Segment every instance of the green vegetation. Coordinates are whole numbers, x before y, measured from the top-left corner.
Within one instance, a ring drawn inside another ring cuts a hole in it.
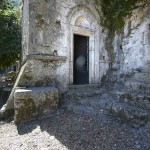
[[[96,1],[100,4],[102,12],[100,13],[102,13],[101,17],[102,19],[101,21],[102,25],[112,30],[120,29],[124,27],[125,22],[124,21],[124,17],[130,16],[133,10],[140,7],[145,5],[148,1],[149,0],[98,0]]]
[[[15,62],[18,58],[19,60],[19,56],[21,48],[21,29],[20,12],[19,8],[14,5],[14,3],[11,3],[10,0],[1,0],[0,3],[0,67],[3,67],[8,66]]]
[[[147,4],[149,0],[97,0],[97,2],[101,7],[101,11],[98,11],[100,16],[101,24],[104,28],[108,29],[108,34],[106,38],[105,48],[107,49],[109,55],[110,61],[110,69],[111,69],[113,61],[115,57],[114,54],[113,44],[113,39],[116,31],[119,33],[118,31],[122,31],[120,30],[123,29],[125,22],[125,17],[129,17],[133,14],[132,13],[133,10],[146,5]]]

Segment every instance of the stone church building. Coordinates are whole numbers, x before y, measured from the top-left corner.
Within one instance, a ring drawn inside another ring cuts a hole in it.
[[[113,42],[114,60],[111,59],[106,44],[108,39],[107,35],[108,33],[107,29],[101,26],[101,18],[99,14],[100,10],[100,6],[93,0],[35,0],[24,0],[23,5],[22,32],[22,66],[11,94],[8,101],[8,108],[15,107],[16,118],[23,120],[26,119],[26,115],[23,119],[18,115],[19,113],[23,117],[25,114],[18,109],[20,108],[26,111],[31,111],[31,108],[25,108],[25,101],[31,105],[33,105],[33,101],[36,108],[40,105],[42,99],[47,99],[51,101],[53,107],[57,106],[59,94],[59,97],[68,91],[71,85],[101,85],[106,79],[113,82],[125,82],[128,76],[129,76],[136,72],[144,70],[148,72],[150,69],[150,15],[149,7],[141,8],[134,11],[131,18],[126,18],[125,26],[123,31],[120,35],[116,33]],[[12,99],[16,100],[13,105]],[[44,107],[49,104],[45,103]],[[35,114],[37,113],[35,109]]]
[[[24,75],[21,79],[20,86],[27,86],[31,87],[44,86],[49,86],[53,85],[58,87],[61,92],[64,92],[68,90],[68,85],[73,84],[101,84],[101,80],[106,74],[109,68],[110,60],[108,52],[105,44],[107,32],[100,24],[100,16],[97,10],[101,6],[97,6],[96,2],[83,0],[71,0],[67,1],[55,0],[28,0],[24,1],[23,14],[23,43],[22,41],[23,48],[22,61],[27,63],[25,64],[28,71],[24,71]],[[145,8],[134,13],[132,18],[127,20],[125,25],[124,34],[115,36],[113,45],[114,47],[115,59],[113,63],[114,69],[118,69],[118,73],[127,73],[135,69],[143,67],[149,60],[150,52],[150,16],[149,9]]]
[[[25,10],[23,26],[24,26],[23,33],[23,61],[26,57],[30,57],[29,69],[31,73],[26,76],[31,76],[32,83],[28,80],[24,80],[25,84],[35,86],[43,86],[58,85],[59,90],[63,92],[67,90],[69,84],[97,84],[101,82],[102,76],[106,74],[109,64],[109,59],[107,55],[107,52],[104,47],[104,40],[102,30],[100,26],[98,13],[95,8],[94,1],[89,3],[82,1],[40,1],[24,1],[24,10]],[[26,12],[27,9],[30,12]]]

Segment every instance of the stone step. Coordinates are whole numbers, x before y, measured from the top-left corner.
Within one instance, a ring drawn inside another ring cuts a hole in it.
[[[149,72],[150,72],[150,63],[149,61],[146,65],[145,63],[143,70]]]
[[[103,92],[103,90],[98,88],[96,89],[92,90],[94,89],[73,89],[69,91],[64,95],[64,100],[65,98],[68,99],[80,99],[84,97],[90,97],[98,95],[101,95]]]
[[[149,93],[150,93],[150,83],[142,82],[135,80],[128,80],[130,81],[126,81],[125,85],[126,87],[134,90],[138,92]]]
[[[65,108],[70,111],[74,112],[74,113],[82,115],[86,115],[90,116],[95,117],[98,119],[104,117],[106,116],[104,115],[109,113],[114,116],[114,117],[135,127],[138,127],[143,125],[147,122],[149,118],[149,114],[145,111],[129,104],[125,102],[121,102],[116,99],[112,99],[114,98],[113,95],[103,94],[102,96],[98,96],[91,98],[93,97],[88,98],[84,98],[73,102],[70,101],[70,103],[66,103]]]
[[[75,89],[88,89],[88,88],[92,89],[97,88],[101,86],[100,84],[83,84],[81,85],[69,85],[69,88],[70,90]]]
[[[130,104],[124,103],[115,102],[107,105],[107,110],[115,117],[119,120],[123,122],[125,122],[129,124],[134,127],[139,127],[144,125],[148,122],[149,118],[149,112],[148,114],[145,110],[137,108],[137,107],[132,106],[128,105]]]
[[[105,94],[95,95],[92,97],[83,97],[79,99],[68,99],[64,98],[62,104],[65,105],[63,106],[72,104],[77,105],[82,105],[92,107],[98,109],[105,108],[107,102],[108,103],[113,101],[112,98],[109,98],[108,94],[103,93]]]
[[[105,109],[108,104],[113,102],[114,100],[113,96],[109,96],[108,94],[104,94],[100,96],[97,96],[89,98],[82,99],[78,101],[79,104],[88,106],[98,109]]]
[[[101,117],[105,112],[106,114],[106,111],[102,109],[97,109],[89,106],[79,105],[69,105],[65,108],[67,108],[67,110],[71,111],[77,114],[83,115],[87,115],[93,117]]]
[[[148,73],[144,72],[137,72],[139,73],[135,73],[134,77],[137,81],[141,81],[142,83],[142,81],[145,82],[150,83],[150,73],[146,72]]]
[[[87,97],[83,97],[79,99],[73,98],[75,99],[63,99],[63,105],[62,107],[67,109],[68,110],[73,112],[77,114],[86,115],[96,117],[101,116],[105,108],[105,105],[101,105],[100,102],[100,97],[102,96],[97,95],[99,96]]]
[[[150,94],[142,93],[131,91],[127,91],[123,90],[125,91],[121,90],[123,91],[118,91],[114,92],[117,96],[119,101],[123,102],[122,101],[133,105],[143,109],[148,109],[146,110],[150,111]]]

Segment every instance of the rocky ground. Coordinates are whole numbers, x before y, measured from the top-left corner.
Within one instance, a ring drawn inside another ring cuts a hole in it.
[[[139,128],[135,128],[121,122],[116,119],[105,111],[103,110],[98,117],[94,115],[90,117],[86,115],[80,115],[66,110],[65,107],[61,107],[65,109],[60,109],[56,112],[54,112],[50,115],[41,117],[26,123],[18,125],[15,125],[13,119],[3,120],[5,121],[0,121],[0,150],[150,150],[150,122],[144,126]],[[100,96],[104,100],[108,99],[109,95],[102,90],[97,90],[99,91],[94,91],[93,95],[98,94],[98,96],[92,97],[87,97],[83,99],[79,99],[78,102],[81,100],[86,111],[92,113],[84,104],[90,100],[94,106],[98,104],[97,101],[100,102],[100,107],[102,103],[103,104],[100,100]],[[89,91],[83,94],[80,90],[80,94],[76,91],[77,96],[86,95]],[[78,111],[82,114],[81,107],[76,106]],[[95,108],[93,112],[95,114]],[[101,109],[98,107],[99,111]],[[73,95],[71,92],[71,96]]]
[[[89,117],[84,115],[78,115],[64,110],[60,110],[55,112],[51,115],[19,125],[14,125],[13,121],[7,120],[0,122],[0,149],[3,150],[150,150],[150,124],[149,122],[145,127],[138,128],[134,128],[125,124],[123,124],[112,117],[106,114],[101,118],[97,118],[99,119]]]

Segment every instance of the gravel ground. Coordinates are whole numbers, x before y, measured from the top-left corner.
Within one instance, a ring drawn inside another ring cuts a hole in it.
[[[73,113],[61,110],[47,117],[36,120],[31,121],[17,126],[11,120],[10,122],[6,121],[0,122],[0,149],[3,150],[150,150],[150,123],[145,126],[145,127],[137,129],[133,128],[118,121],[114,119],[110,116],[102,117],[104,118],[98,120],[95,118],[90,118],[92,117],[78,115]]]

